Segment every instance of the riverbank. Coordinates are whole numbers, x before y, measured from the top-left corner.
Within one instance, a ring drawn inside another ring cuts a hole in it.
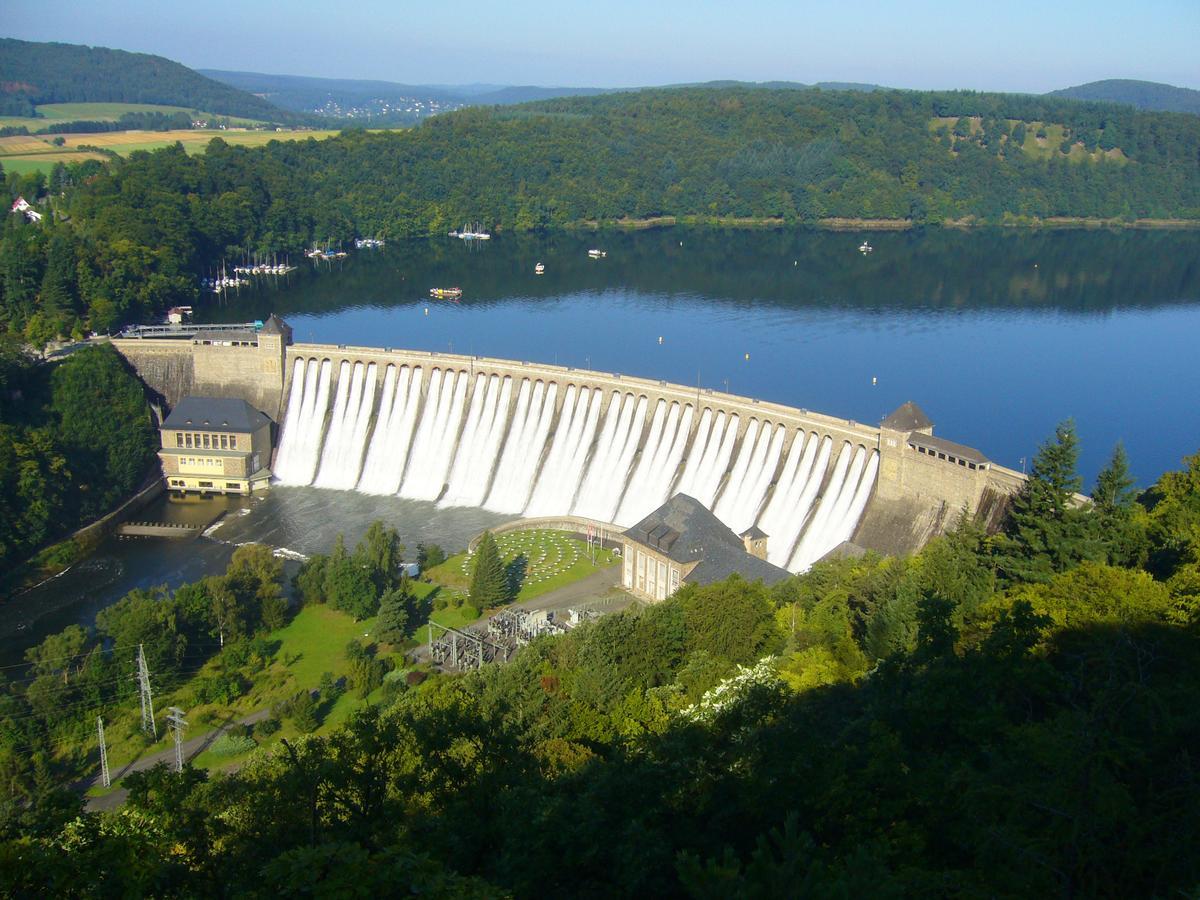
[[[1149,230],[1200,230],[1200,219],[1149,218],[1130,220],[1117,218],[1055,217],[1008,217],[997,223],[973,217],[922,223],[909,219],[831,217],[808,221],[790,221],[780,217],[664,216],[640,219],[584,220],[562,226],[565,231],[610,230],[635,231],[679,226],[700,228],[769,229],[795,228],[828,231],[905,231],[917,228],[948,228],[961,229],[984,228],[1047,229],[1126,229]]]

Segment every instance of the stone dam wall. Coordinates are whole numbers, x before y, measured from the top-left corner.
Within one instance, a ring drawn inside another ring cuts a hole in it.
[[[696,422],[704,410],[738,416],[739,432],[744,433],[753,420],[764,427],[785,426],[787,434],[779,469],[797,433],[813,434],[879,454],[878,476],[871,497],[851,539],[861,547],[889,554],[913,551],[954,523],[963,508],[997,522],[1009,497],[1025,480],[1020,473],[989,463],[973,465],[917,450],[902,432],[776,403],[613,372],[602,372],[530,362],[423,351],[309,343],[288,344],[264,333],[255,345],[221,345],[186,339],[116,339],[113,344],[136,370],[144,382],[171,406],[187,395],[242,398],[282,424],[297,361],[330,361],[336,382],[342,363],[374,365],[380,374],[389,366],[462,373],[472,378],[481,374],[557,385],[560,408],[569,386],[602,390],[609,405],[614,394],[646,399],[652,409],[659,400],[691,408]]]

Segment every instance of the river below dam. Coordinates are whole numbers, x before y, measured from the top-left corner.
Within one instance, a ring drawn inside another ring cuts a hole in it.
[[[997,463],[1021,470],[1061,419],[1074,417],[1081,441],[1080,469],[1087,491],[1118,440],[1124,442],[1137,480],[1144,486],[1200,448],[1200,371],[1193,354],[1200,323],[1200,235],[1194,232],[981,230],[868,233],[670,229],[506,237],[470,244],[448,237],[389,243],[384,249],[354,251],[342,262],[302,262],[297,272],[218,302],[203,296],[197,320],[240,322],[277,313],[293,327],[296,340],[433,350],[582,367],[711,388],[874,424],[906,400],[916,401],[936,424],[936,434],[978,448]],[[0,661],[17,662],[24,648],[73,622],[90,622],[97,611],[135,587],[171,586],[222,570],[238,543],[262,540],[290,557],[326,551],[340,531],[351,546],[374,518],[389,521],[412,552],[419,540],[459,550],[471,535],[508,517],[478,509],[437,507],[433,503],[315,488],[281,487],[251,499],[161,500],[138,518],[221,522],[195,540],[109,540],[93,558],[0,609]],[[431,287],[461,287],[461,302],[429,299]]]

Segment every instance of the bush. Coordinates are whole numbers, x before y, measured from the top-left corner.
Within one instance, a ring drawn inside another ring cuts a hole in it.
[[[218,756],[233,756],[241,754],[253,749],[257,746],[255,740],[248,735],[227,733],[220,736],[209,748],[210,752]]]
[[[192,687],[192,705],[217,704],[228,705],[243,695],[248,687],[248,683],[237,672],[224,672],[209,676],[203,676],[194,680]]]
[[[266,737],[277,733],[282,727],[280,720],[272,715],[256,723],[253,728],[253,733],[259,737]]]

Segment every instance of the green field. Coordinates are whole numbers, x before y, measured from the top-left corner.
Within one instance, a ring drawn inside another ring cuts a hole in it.
[[[611,551],[597,548],[595,564],[591,561],[584,541],[566,532],[546,530],[522,530],[497,535],[496,540],[502,561],[520,575],[520,587],[515,601],[529,600],[588,576],[613,564],[615,559]],[[425,573],[430,579],[454,591],[465,593],[470,584],[472,559],[467,553],[454,555],[443,564]],[[443,621],[438,613],[434,620],[444,624],[458,624]],[[516,563],[519,557],[523,559],[523,564]]]
[[[192,111],[186,107],[166,105],[130,103],[58,103],[37,105],[38,117],[0,117],[0,126],[24,126],[32,132],[58,122],[82,120],[87,121],[116,121],[126,113],[155,112],[166,114]],[[258,120],[220,116],[235,125],[258,125]],[[214,118],[216,114],[201,112],[201,118]]]
[[[45,135],[13,136],[0,138],[0,164],[8,170],[26,173],[32,171],[49,172],[57,162],[70,162],[104,157],[87,148],[96,147],[122,155],[141,150],[154,150],[181,142],[188,153],[202,153],[213,138],[219,138],[229,144],[244,146],[262,146],[273,140],[321,140],[339,134],[334,130],[294,130],[276,131],[207,129],[203,130],[147,131],[128,131],[62,135],[64,142],[60,147],[51,142],[55,136]]]

